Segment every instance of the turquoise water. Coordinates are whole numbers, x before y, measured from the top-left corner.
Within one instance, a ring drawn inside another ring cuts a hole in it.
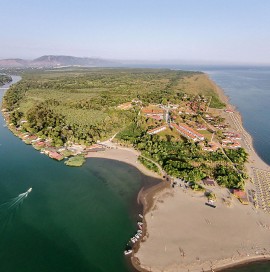
[[[86,164],[80,168],[70,168],[41,154],[15,137],[4,125],[4,121],[1,114],[0,121],[0,204],[7,203],[0,206],[0,271],[11,272],[27,272],[31,271],[46,272],[74,271],[105,272],[121,272],[132,271],[128,259],[124,257],[123,251],[127,242],[136,229],[136,221],[138,213],[141,208],[136,203],[137,194],[143,185],[148,186],[152,185],[158,181],[146,177],[133,167],[116,161],[100,159],[88,159]],[[11,200],[31,187],[33,188],[32,192],[20,202],[11,208],[7,208]],[[4,92],[0,89],[1,98]]]

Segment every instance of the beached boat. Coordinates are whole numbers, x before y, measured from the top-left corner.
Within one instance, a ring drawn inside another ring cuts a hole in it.
[[[140,239],[140,236],[137,234],[135,234],[135,237],[138,239]]]
[[[128,255],[132,253],[132,250],[130,248],[129,250],[125,250],[124,253],[126,255]]]
[[[217,206],[211,203],[207,202],[204,204],[213,208],[217,208],[215,207]]]
[[[143,215],[139,214],[139,217],[143,218]]]

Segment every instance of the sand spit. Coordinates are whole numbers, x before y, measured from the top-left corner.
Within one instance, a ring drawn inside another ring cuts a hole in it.
[[[216,271],[222,268],[253,261],[270,258],[270,216],[261,209],[257,209],[252,205],[245,206],[232,196],[226,188],[214,188],[218,197],[215,209],[205,205],[206,197],[201,193],[197,193],[179,186],[172,188],[165,182],[145,191],[141,190],[138,198],[144,205],[145,216],[144,221],[144,237],[137,252],[137,246],[132,257],[132,262],[136,269],[141,271],[166,272],[182,272]],[[223,91],[215,85],[216,90],[221,98],[234,113],[226,113],[222,110],[215,110],[220,115],[225,118],[231,129],[242,136],[241,144],[250,154],[249,161],[246,166],[251,179],[247,183],[246,189],[251,190],[257,188],[250,181],[254,181],[254,168],[269,172],[269,166],[258,156],[253,147],[252,138],[243,128],[241,115],[229,102]],[[133,165],[145,174],[157,178],[162,178],[147,169],[136,160],[140,153],[130,148],[123,148],[113,144],[113,148],[105,151],[91,154],[90,157],[103,158],[118,160]]]
[[[147,229],[146,241],[141,242],[139,251],[133,257],[143,270],[157,272],[161,271],[172,272],[190,271],[191,272],[216,270],[241,263],[270,258],[270,216],[260,209],[256,209],[253,205],[243,206],[239,201],[232,197],[227,189],[218,188],[217,208],[212,208],[205,205],[206,199],[202,193],[195,193],[180,187],[164,189],[156,195],[152,207],[145,217]],[[226,118],[226,122],[230,124],[232,130],[242,135],[242,146],[250,153],[249,162],[246,166],[252,182],[253,178],[253,167],[269,172],[269,166],[258,156],[253,147],[252,138],[243,128],[241,115],[234,107],[229,104],[228,99],[220,88],[216,85],[216,90],[221,98],[234,113],[225,113],[222,109],[217,112]],[[247,189],[257,189],[251,182],[247,182]],[[230,206],[227,205],[224,199],[229,201]]]
[[[111,159],[123,162],[134,166],[143,173],[148,176],[150,176],[156,178],[161,178],[161,176],[154,172],[148,169],[138,161],[138,156],[139,158],[140,153],[134,149],[121,147],[111,143],[112,148],[110,149],[106,149],[105,151],[101,152],[93,152],[88,155],[89,158],[98,158]]]
[[[231,199],[232,203],[230,207],[226,206],[220,199],[217,203],[217,208],[212,208],[205,205],[206,200],[202,193],[194,193],[179,187],[164,190],[157,195],[152,209],[146,214],[147,230],[149,236],[146,241],[141,243],[139,251],[135,255],[138,259],[142,268],[152,271],[205,271],[226,265],[233,264],[248,258],[268,255],[270,252],[270,216],[260,211],[255,210],[251,205],[247,206],[243,206],[235,199]],[[225,198],[228,194],[226,189],[222,189]]]

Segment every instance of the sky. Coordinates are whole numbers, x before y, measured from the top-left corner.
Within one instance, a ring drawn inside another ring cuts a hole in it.
[[[270,0],[264,0],[108,0],[0,0],[0,58],[23,58],[32,59],[45,55],[69,55],[83,57],[96,57],[123,60],[138,60],[172,62],[270,64]]]

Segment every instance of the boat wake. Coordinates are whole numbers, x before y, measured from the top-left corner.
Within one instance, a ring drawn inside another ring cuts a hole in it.
[[[16,197],[7,202],[4,203],[0,205],[0,226],[1,230],[3,230],[11,223],[14,216],[19,207],[20,207],[25,199],[29,194],[32,190],[32,188],[30,188],[24,193],[20,194]]]

